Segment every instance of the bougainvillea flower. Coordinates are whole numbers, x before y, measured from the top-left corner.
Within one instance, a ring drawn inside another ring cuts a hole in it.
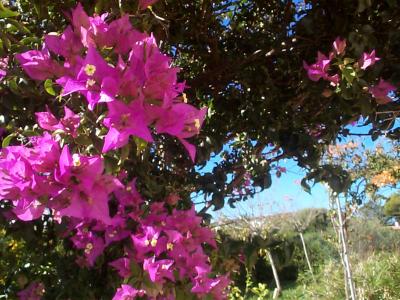
[[[185,140],[198,134],[203,123],[207,112],[207,108],[200,109],[200,110],[188,104],[181,103],[173,106],[170,110],[166,111],[164,115],[158,120],[156,125],[156,129],[158,133],[167,133],[178,138],[188,151],[191,158],[194,162],[195,156],[196,148]]]
[[[139,60],[132,62],[128,65],[120,58],[119,63],[118,61],[117,67],[121,74],[120,79],[119,94],[124,97],[131,99],[138,99],[141,95],[141,90],[145,82],[144,67],[144,62]]]
[[[83,46],[78,36],[72,30],[71,26],[68,26],[61,35],[49,34],[45,36],[45,44],[50,51],[54,53],[70,60],[76,60],[76,57],[80,55],[83,49]]]
[[[117,291],[112,300],[133,300],[137,298],[137,297],[141,297],[145,295],[145,291],[143,290],[138,290],[129,285],[125,284],[122,284],[120,288],[117,289]]]
[[[105,141],[102,152],[104,153],[110,150],[120,148],[127,144],[131,135],[138,137],[148,142],[153,141],[146,119],[145,113],[139,101],[134,101],[127,105],[120,101],[115,101],[108,104],[109,111],[103,123],[105,126],[109,128],[109,131],[105,138]]]
[[[123,257],[125,258],[120,258],[109,263],[109,264],[117,270],[119,275],[123,278],[127,278],[131,276],[131,269],[130,264],[131,266],[131,260],[128,258]]]
[[[119,226],[107,226],[107,227],[104,233],[105,241],[106,246],[107,246],[113,242],[116,242],[127,238],[130,234],[132,232],[124,228],[124,225],[125,219],[121,218],[120,221],[122,224]],[[113,224],[117,223],[118,222],[117,217],[113,217]]]
[[[93,266],[97,257],[99,257],[104,251],[105,247],[103,239],[99,237],[94,237],[92,240],[87,243],[84,249],[84,254],[86,259],[89,264],[89,266]]]
[[[152,35],[133,45],[129,60],[133,74],[141,80],[139,81],[143,86],[143,92],[146,98],[151,104],[164,101],[166,99],[174,99],[180,91],[181,93],[184,85],[176,83],[178,70],[180,69],[171,67],[171,59],[162,53],[158,47],[155,39]],[[163,105],[164,108],[169,106],[170,102],[168,105]],[[163,97],[167,94],[170,97]]]
[[[137,254],[138,259],[143,258],[145,253],[154,252],[157,256],[166,250],[167,241],[166,237],[160,237],[161,231],[158,229],[151,226],[144,226],[143,231],[144,232],[131,236],[134,247]]]
[[[186,240],[183,235],[179,232],[175,230],[165,230],[165,234],[167,235],[168,239],[168,241],[166,245],[166,249],[169,257],[175,259],[185,259],[188,257],[190,249],[187,249],[186,244]]]
[[[345,50],[346,46],[346,39],[342,39],[339,37],[337,37],[334,42],[333,44],[333,48],[334,48],[336,54],[339,55],[343,54]]]
[[[198,240],[199,240],[200,243],[206,243],[210,245],[215,248],[217,248],[216,242],[215,240],[215,236],[212,230],[209,229],[211,228],[203,227],[198,227],[196,231],[193,233],[193,237]]]
[[[4,58],[0,58],[0,83],[3,80],[7,73],[8,65],[9,58],[7,57],[2,57]]]
[[[175,230],[167,229],[168,230],[164,230],[168,238],[168,242],[171,243],[175,244],[183,240],[183,236],[179,231]]]
[[[74,219],[73,220],[69,225],[69,230],[74,230],[76,231],[75,235],[71,237],[71,239],[73,243],[76,248],[81,249],[85,248],[87,242],[91,239],[94,234],[92,230],[90,230],[91,228],[91,224],[82,220]]]
[[[37,200],[20,199],[16,201],[13,201],[14,207],[12,210],[14,214],[18,217],[18,219],[25,221],[29,221],[34,220],[40,218],[44,211],[45,207],[44,205],[43,205]]]
[[[6,74],[7,74],[5,70],[1,69],[0,70],[0,82],[5,78]]]
[[[36,172],[49,174],[53,171],[59,159],[61,151],[59,144],[50,133],[45,132],[42,136],[35,136],[30,138],[29,140],[33,147],[29,149],[29,160],[33,168]]]
[[[339,80],[339,76],[340,75],[336,74],[332,76],[327,76],[325,79],[328,81],[330,81],[330,84],[333,86],[335,86],[339,84],[340,78]]]
[[[82,6],[81,3],[77,3],[79,4],[72,10],[72,22],[74,29],[78,30],[79,33],[81,27],[85,28],[89,28],[90,24],[89,16],[87,15]]]
[[[163,202],[157,202],[150,204],[150,212],[148,216],[147,216],[145,220],[142,220],[141,224],[144,226],[147,226],[161,228],[164,230],[168,228],[164,228],[167,223],[168,217],[170,217],[167,213]]]
[[[136,188],[136,179],[133,179],[133,180],[126,184],[124,188],[116,190],[114,193],[118,200],[121,205],[130,207],[134,207],[135,209],[139,209],[140,206],[144,201],[139,193]]]
[[[28,221],[39,218],[43,210],[43,208],[38,200],[49,192],[48,187],[44,182],[44,178],[35,172],[27,159],[23,156],[25,151],[22,147],[8,147],[2,151],[0,158],[0,199],[5,199],[12,200],[14,205],[14,213],[22,220]],[[21,153],[17,152],[21,149]]]
[[[315,64],[309,65],[304,61],[303,62],[303,66],[304,68],[307,72],[309,79],[313,81],[317,81],[321,79],[322,78],[324,79],[328,77],[328,73],[327,73],[329,68],[331,59],[327,57],[319,51],[318,54],[317,60]]]
[[[64,131],[69,134],[76,139],[77,135],[77,131],[79,127],[80,123],[80,116],[76,114],[70,109],[66,106],[64,106],[64,116],[60,121]]]
[[[103,238],[94,233],[94,231],[90,229],[88,224],[84,222],[79,222],[75,227],[76,233],[71,239],[75,247],[83,250],[84,255],[85,259],[85,263],[90,266],[93,266],[97,258],[104,252],[105,246]]]
[[[62,183],[67,182],[73,176],[78,176],[73,180],[79,179],[81,176],[83,180],[87,180],[82,184],[92,185],[95,178],[102,174],[103,170],[103,164],[100,157],[88,157],[82,156],[78,154],[71,155],[68,146],[64,146],[60,157],[59,166],[55,174],[55,178]]]
[[[59,122],[59,121],[50,111],[48,107],[46,107],[47,112],[39,112],[35,113],[37,122],[40,127],[46,130],[53,131],[60,129]]]
[[[377,103],[381,104],[385,104],[390,102],[393,100],[389,97],[389,93],[395,91],[397,88],[388,82],[382,79],[380,79],[379,84],[371,87],[370,86],[369,91],[374,98],[375,98]]]
[[[7,74],[6,71],[7,70],[1,69],[0,70],[0,81],[2,81],[6,75]]]
[[[72,22],[75,33],[79,35],[80,38],[83,45],[88,48],[90,46],[99,46],[100,48],[106,46],[105,41],[105,36],[108,30],[108,25],[105,21],[108,15],[107,13],[100,15],[94,15],[93,17],[89,17],[84,10],[81,4],[79,2],[75,9],[72,10]]]
[[[71,110],[66,106],[64,106],[64,117],[59,121],[51,112],[47,106],[47,112],[41,112],[35,113],[39,126],[44,129],[51,131],[61,130],[75,138],[77,137],[77,130],[79,126],[80,122],[80,117]]]
[[[107,45],[107,35],[109,30],[109,26],[106,22],[106,18],[108,17],[108,13],[105,13],[100,16],[96,15],[92,17],[89,17],[90,28],[85,33],[81,28],[82,40],[83,44],[88,48],[91,44],[95,44],[100,48],[101,48]]]
[[[208,261],[208,256],[206,255],[201,247],[196,247],[196,249],[190,253],[188,253],[186,257],[182,257],[179,259],[174,259],[178,267],[179,264],[179,275],[181,278],[190,277],[194,277],[200,269],[205,271],[203,272],[207,272],[212,271]]]
[[[215,279],[219,281],[217,285],[213,287],[212,291],[211,292],[212,297],[217,300],[222,300],[227,298],[228,287],[231,283],[231,281],[228,276],[228,275],[217,276]]]
[[[207,268],[195,267],[196,271],[198,275],[194,279],[194,285],[191,291],[198,294],[203,295],[209,294],[210,292],[217,297],[212,299],[224,299],[225,290],[229,284],[229,279],[225,276],[220,276],[213,279],[208,277],[209,271],[211,271]]]
[[[114,51],[118,54],[127,54],[132,48],[135,43],[144,39],[148,36],[147,35],[138,31],[133,28],[129,19],[129,15],[125,15],[120,18],[111,22],[108,29],[107,34],[106,43],[108,47],[114,47]]]
[[[143,10],[147,8],[149,6],[150,6],[158,1],[159,0],[139,0],[139,9]]]
[[[113,101],[118,90],[117,77],[116,69],[107,64],[107,63],[101,56],[94,47],[90,46],[87,53],[86,57],[83,61],[79,72],[75,78],[73,78],[66,76],[59,78],[56,82],[63,87],[62,95],[64,96],[74,92],[78,92],[84,95],[88,102],[88,106],[91,111],[98,102],[109,102]]]
[[[58,77],[63,74],[63,68],[57,63],[51,59],[49,51],[45,48],[42,50],[33,50],[22,53],[15,56],[18,61],[21,65],[24,70],[32,79],[39,80],[45,80],[49,78]]]
[[[45,292],[45,287],[43,283],[37,282],[32,282],[23,290],[17,293],[19,300],[40,300],[44,294]]]
[[[373,51],[370,53],[363,53],[362,57],[360,58],[359,63],[360,68],[364,70],[368,68],[370,66],[374,65],[375,63],[376,62],[380,60],[380,58],[376,57],[375,50],[371,50]]]
[[[168,204],[173,206],[177,204],[181,198],[179,195],[175,194],[170,194],[170,196],[169,194],[165,200],[167,204],[168,202]]]
[[[220,276],[214,279],[206,277],[206,274],[202,274],[197,276],[194,280],[195,283],[191,291],[200,295],[204,295],[210,294],[214,297],[211,298],[218,300],[226,298],[226,290],[229,284],[230,284],[230,280],[225,276]]]
[[[163,283],[165,278],[167,278],[172,281],[175,281],[175,278],[173,274],[173,269],[171,268],[174,263],[174,261],[172,260],[166,259],[155,261],[155,257],[154,256],[152,257],[144,260],[143,265],[143,270],[147,271],[152,282]]]
[[[109,194],[100,184],[95,184],[90,192],[81,190],[83,189],[77,189],[73,190],[74,186],[68,190],[63,191],[62,195],[56,199],[62,202],[67,202],[67,206],[59,211],[60,216],[64,216],[73,217],[81,219],[92,219],[99,220],[107,224],[113,224],[113,219],[110,219],[108,202],[109,198]],[[95,190],[99,190],[97,194]]]
[[[103,174],[104,167],[102,159],[96,156],[92,157],[87,157],[76,154],[72,155],[66,145],[61,154],[58,168],[55,173],[55,180],[59,183],[64,185],[65,189],[59,198],[69,199],[69,205],[60,211],[61,216],[62,215],[84,219],[86,218],[100,220],[106,224],[114,224],[109,215],[108,201],[110,193],[121,185],[117,179]]]
[[[31,182],[30,178],[33,174],[32,169],[29,163],[22,157],[22,153],[18,155],[18,150],[24,150],[24,147],[7,147],[0,152],[0,199],[4,199],[17,200],[19,197],[21,192],[31,186]],[[17,151],[12,151],[14,149]]]
[[[166,221],[167,226],[171,228],[175,228],[180,232],[186,232],[191,230],[194,228],[198,228],[200,225],[202,220],[201,217],[197,216],[194,207],[190,208],[192,209],[186,210],[180,210],[174,209],[172,214]]]
[[[176,84],[177,78],[178,68],[171,68],[171,59],[167,56],[161,53],[159,49],[155,43],[155,40],[151,37],[145,40],[150,41],[154,40],[150,46],[154,49],[152,51],[147,48],[149,44],[145,44],[146,53],[151,53],[147,59],[145,66],[146,82],[143,91],[144,95],[149,99],[167,99],[164,97],[166,93],[170,98],[174,98],[182,91],[184,86]]]

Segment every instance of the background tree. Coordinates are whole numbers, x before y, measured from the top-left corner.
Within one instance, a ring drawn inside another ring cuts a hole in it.
[[[400,195],[398,194],[392,194],[387,201],[384,206],[384,214],[389,217],[395,217],[396,221],[399,216],[400,218]]]

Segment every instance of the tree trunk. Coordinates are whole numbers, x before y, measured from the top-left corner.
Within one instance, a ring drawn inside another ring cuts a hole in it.
[[[310,262],[306,246],[305,241],[303,235],[303,234],[300,230],[299,234],[302,242],[303,248],[303,249],[308,266],[310,272],[314,281],[315,281],[315,280],[312,267]]]
[[[276,287],[273,294],[273,299],[277,299],[279,296],[281,292],[281,287],[278,275],[274,261],[272,256],[269,250],[265,251],[267,252],[268,258],[270,262],[273,273],[274,278],[276,285]]]
[[[343,268],[343,272],[345,288],[345,300],[349,300],[350,299],[349,296],[348,279],[346,270],[345,263],[343,255],[342,247],[341,238],[339,231],[339,227],[336,220],[335,219],[333,215],[331,218],[332,225],[336,234],[339,246],[338,247],[338,251],[340,256],[340,260],[342,264]],[[331,202],[332,209],[334,209],[333,205]]]
[[[348,282],[348,287],[350,291],[350,295],[352,300],[356,300],[357,299],[356,294],[355,287],[352,275],[351,267],[349,257],[348,251],[347,240],[346,235],[344,229],[344,225],[340,203],[339,198],[336,194],[331,196],[335,197],[337,209],[339,226],[338,225],[339,235],[339,241],[341,245],[341,250],[345,269],[346,275],[347,278],[344,279]]]

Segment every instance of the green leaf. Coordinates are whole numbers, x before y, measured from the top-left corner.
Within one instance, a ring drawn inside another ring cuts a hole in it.
[[[132,261],[130,261],[130,267],[132,275],[132,277],[141,277],[142,275],[142,270],[136,262]]]
[[[88,146],[92,144],[93,142],[91,138],[87,135],[79,135],[75,140],[76,143],[80,145]]]
[[[30,33],[30,30],[25,26],[16,20],[14,19],[8,19],[7,22],[13,25],[17,28],[22,32],[28,34]]]
[[[27,46],[33,44],[37,44],[39,43],[39,39],[36,37],[27,37],[22,39],[21,38],[20,43]]]
[[[178,287],[176,287],[175,290],[175,296],[176,300],[183,300],[187,299],[186,296],[187,296],[183,290]]]
[[[146,149],[148,143],[144,140],[137,137],[133,137],[133,139],[136,145],[137,152],[137,156],[140,156],[142,152]]]
[[[222,208],[223,208],[224,204],[224,197],[222,193],[218,192],[216,193],[214,193],[212,197],[212,203],[214,206],[214,211],[218,210]]]
[[[8,86],[13,93],[20,96],[21,92],[18,85],[17,80],[17,78],[15,77],[10,80],[9,79]]]
[[[33,130],[24,130],[22,134],[24,137],[28,137],[35,136],[38,134]]]
[[[347,65],[352,63],[356,61],[355,60],[351,58],[345,58],[344,60],[344,64]]]
[[[11,17],[15,17],[19,15],[19,13],[11,10],[3,6],[4,5],[0,3],[0,19],[10,18]]]
[[[343,77],[345,78],[347,82],[352,83],[355,77],[356,77],[356,73],[354,69],[350,66],[345,66],[347,67],[343,69],[342,72]]]
[[[304,191],[305,191],[309,194],[311,194],[311,188],[309,184],[307,182],[307,178],[303,178],[301,181],[301,185]]]
[[[120,162],[122,163],[129,157],[130,151],[130,144],[128,144],[124,146],[121,150]]]
[[[2,144],[2,148],[4,148],[8,147],[12,139],[18,135],[15,133],[13,133],[9,135],[3,139]]]
[[[118,162],[115,158],[106,156],[104,159],[104,164],[106,172],[106,173],[111,174],[115,172],[118,168]]]
[[[47,79],[44,83],[44,87],[46,92],[51,95],[54,96],[56,95],[56,93],[53,88],[53,81],[51,79]]]

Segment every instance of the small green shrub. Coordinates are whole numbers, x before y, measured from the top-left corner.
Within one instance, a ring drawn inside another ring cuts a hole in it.
[[[396,300],[400,299],[400,291],[399,287],[400,277],[400,262],[399,253],[381,253],[371,255],[370,257],[353,262],[353,272],[358,298],[362,300]],[[306,284],[305,291],[305,297],[300,299],[317,299],[332,300],[345,299],[344,278],[342,264],[338,261],[331,261],[327,263],[317,272],[315,277],[316,281],[314,283],[308,275],[299,280]]]
[[[357,292],[360,299],[387,300],[396,300],[400,299],[400,290],[399,286],[400,282],[400,262],[399,253],[379,253],[381,254],[373,255],[355,267]]]

